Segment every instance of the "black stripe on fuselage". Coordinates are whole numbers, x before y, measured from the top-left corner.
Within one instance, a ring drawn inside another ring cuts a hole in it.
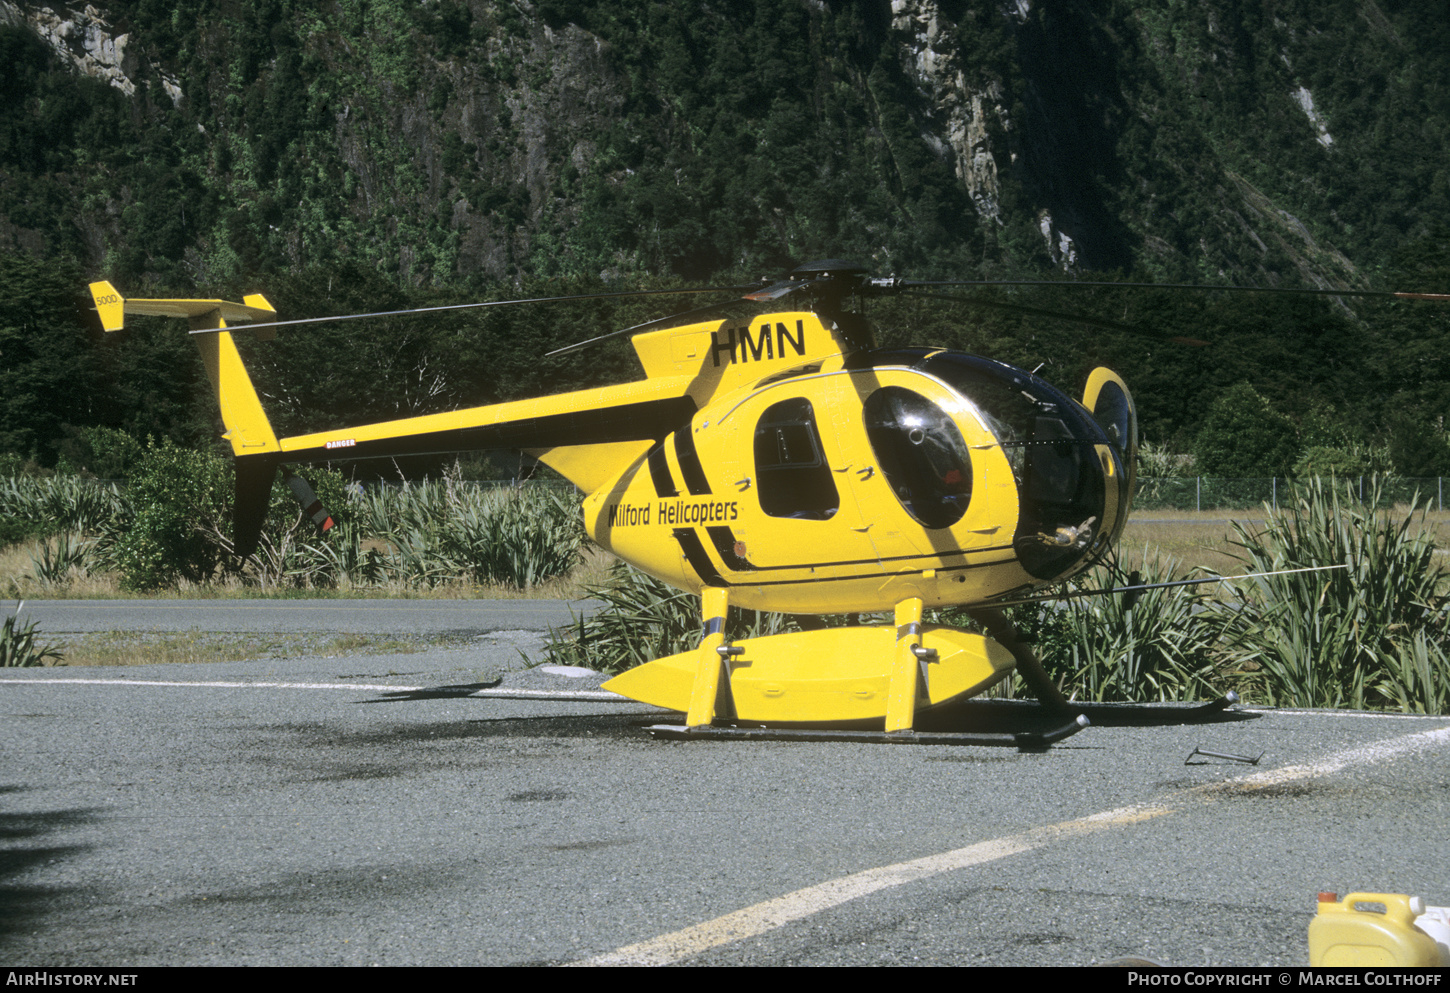
[[[711,491],[698,455],[690,427],[687,425],[675,433],[675,450],[681,473],[691,495],[709,495]]]
[[[840,576],[812,576],[808,578],[767,580],[753,577],[739,577],[733,582],[726,580],[710,558],[695,529],[679,527],[672,532],[690,565],[707,586],[772,586],[824,582],[841,582],[868,579],[881,579],[920,574],[925,569],[917,568]],[[706,528],[727,569],[733,572],[756,571],[769,572],[802,569],[826,569],[874,562],[883,565],[888,561],[931,558],[923,555],[900,556],[889,559],[856,560],[848,562],[819,562],[761,568],[735,556],[732,543],[729,556],[721,546],[723,534],[731,535],[730,528]],[[938,565],[933,568],[940,573],[961,572],[1009,564],[1017,559],[1013,556],[986,562],[965,563],[958,565]],[[1011,546],[996,546],[991,548],[973,550],[970,554],[977,555],[985,552],[1011,550]]]
[[[695,529],[691,528],[676,528],[672,534],[679,544],[688,562],[706,586],[723,587],[732,585],[722,577],[709,557]]]
[[[365,458],[497,449],[555,448],[640,440],[661,441],[683,425],[685,430],[697,408],[694,400],[687,396],[622,404],[517,420],[491,425],[450,429],[365,441],[331,449],[321,446],[282,452],[281,459],[290,462],[340,461]],[[345,436],[345,429],[334,433]]]
[[[651,477],[657,496],[662,498],[678,496],[678,491],[669,468],[663,442],[654,447],[649,454],[647,461]]]
[[[764,572],[811,569],[828,569],[875,563],[902,562],[912,560],[932,560],[942,564],[947,557],[965,556],[976,556],[992,552],[1009,551],[1013,549],[1013,545],[1002,545],[966,550],[946,552],[935,555],[920,553],[882,558],[878,557],[867,559],[808,562],[771,566],[748,565],[751,571]],[[942,570],[976,568],[977,564],[968,563],[954,566],[941,564],[921,567]],[[985,565],[1000,564],[1012,559],[1000,559]],[[897,575],[904,574],[883,572],[879,575]],[[921,571],[915,569],[906,571]]]
[[[819,576],[797,579],[763,580],[751,579],[739,580],[733,584],[723,582],[715,585],[733,585],[743,587],[758,587],[777,586],[887,579],[903,576],[919,576],[923,569],[906,569],[897,571],[884,571],[871,573],[824,577]],[[974,563],[956,566],[938,566],[935,571],[941,573],[962,572],[1010,564],[1015,558],[1008,558],[990,562]]]

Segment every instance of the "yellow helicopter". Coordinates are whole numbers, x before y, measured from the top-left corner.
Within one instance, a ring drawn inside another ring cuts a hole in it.
[[[244,555],[256,545],[274,476],[282,468],[305,507],[316,498],[286,467],[354,458],[506,448],[523,449],[583,490],[583,520],[593,541],[652,576],[701,596],[703,635],[695,650],[639,665],[604,684],[622,696],[686,713],[686,727],[705,730],[718,719],[770,726],[852,725],[910,733],[918,712],[980,693],[1019,669],[1043,702],[1062,704],[1057,689],[993,604],[1052,587],[1105,558],[1129,518],[1138,436],[1133,399],[1121,376],[1098,367],[1077,399],[1024,369],[970,354],[930,348],[876,349],[865,319],[847,308],[848,299],[937,285],[870,276],[858,264],[829,260],[801,266],[782,281],[734,292],[747,316],[722,316],[718,305],[626,329],[645,374],[638,382],[288,437],[275,436],[228,328],[249,321],[261,338],[285,324],[261,294],[234,303],[220,300],[125,299],[107,281],[90,284],[104,329],[117,330],[128,313],[188,318],[217,397],[236,464],[236,546]],[[808,630],[730,642],[723,626],[730,605],[799,615]],[[966,605],[989,634],[923,623],[926,608]],[[816,626],[810,616],[893,611],[890,625]]]

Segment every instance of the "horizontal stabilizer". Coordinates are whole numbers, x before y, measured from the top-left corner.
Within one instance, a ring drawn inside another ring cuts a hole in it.
[[[124,314],[185,318],[193,321],[214,316],[228,323],[239,322],[268,321],[275,318],[275,310],[261,294],[247,295],[245,304],[216,299],[129,299],[122,297],[107,280],[89,284],[104,329],[109,332],[121,329],[124,325]]]

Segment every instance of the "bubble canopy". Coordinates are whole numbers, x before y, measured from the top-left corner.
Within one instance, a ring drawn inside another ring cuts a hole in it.
[[[1048,579],[1086,558],[1097,545],[1091,538],[1104,519],[1107,490],[1102,452],[1116,462],[1119,452],[1100,424],[1078,403],[1046,381],[1019,368],[979,356],[928,349],[875,350],[856,357],[853,368],[903,367],[928,375],[949,387],[970,405],[996,437],[1011,467],[1018,489],[1020,512],[1014,546],[1028,573]],[[960,432],[945,411],[918,394],[901,387],[882,387],[866,398],[866,427],[883,470],[906,509],[929,528],[948,527],[963,515],[972,493],[971,463]],[[1121,476],[1121,464],[1111,468]]]

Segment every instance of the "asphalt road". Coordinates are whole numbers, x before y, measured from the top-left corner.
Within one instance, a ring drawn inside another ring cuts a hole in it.
[[[427,964],[1078,965],[1134,954],[1172,965],[1302,965],[1317,891],[1417,892],[1433,904],[1450,905],[1450,719],[1244,710],[1208,723],[1184,724],[1181,711],[1096,708],[1093,727],[1045,752],[951,746],[662,741],[642,729],[673,716],[633,704],[565,699],[599,680],[521,668],[543,640],[509,625],[473,627],[468,620],[446,630],[478,632],[467,648],[404,655],[283,659],[195,665],[0,671],[0,961],[15,965]],[[960,729],[1029,724],[1030,706],[977,702],[943,719]],[[1263,758],[1259,765],[1187,758],[1196,747]],[[562,695],[526,700],[468,695],[495,686]],[[132,624],[162,623],[131,600]],[[327,604],[310,603],[312,623],[327,624]],[[437,602],[407,600],[386,608],[424,610]]]

